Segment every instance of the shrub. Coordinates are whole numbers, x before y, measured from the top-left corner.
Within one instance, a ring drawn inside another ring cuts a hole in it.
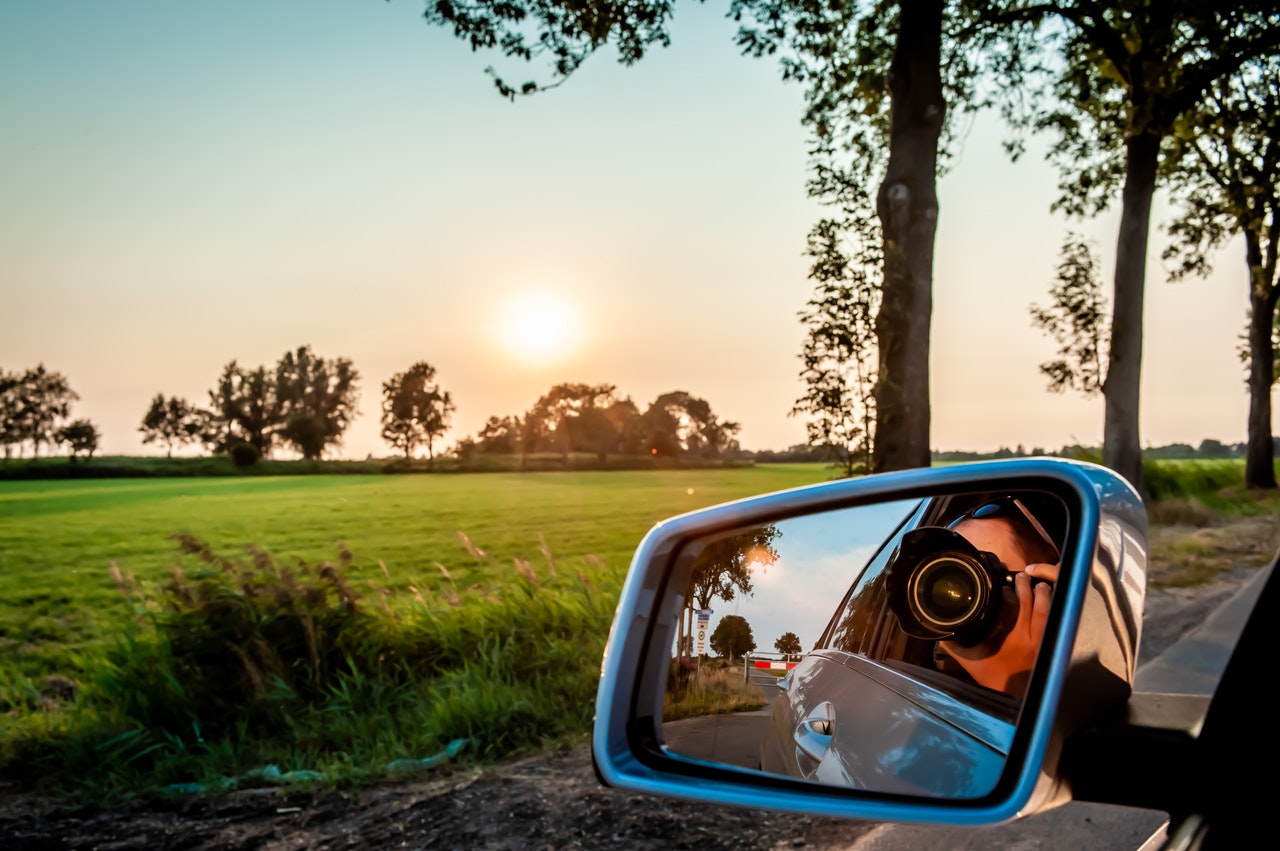
[[[229,452],[235,465],[240,468],[254,466],[262,457],[260,450],[252,444],[242,441],[231,446]]]
[[[357,603],[358,597],[333,564],[281,568],[263,551],[250,547],[248,560],[222,558],[196,537],[175,536],[183,553],[198,556],[206,567],[188,578],[178,565],[153,600],[137,600],[154,632],[127,636],[107,658],[97,682],[123,714],[144,726],[177,731],[197,726],[210,736],[249,722],[265,735],[289,725],[289,713],[323,700],[341,672],[364,661],[358,637],[368,630],[369,617]],[[349,562],[351,555],[344,550],[339,561]]]

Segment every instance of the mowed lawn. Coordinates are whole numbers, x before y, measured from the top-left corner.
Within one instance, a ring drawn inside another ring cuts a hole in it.
[[[344,547],[355,557],[345,573],[359,586],[371,583],[407,593],[408,586],[437,591],[504,582],[518,558],[529,561],[540,573],[550,569],[541,547],[544,540],[557,569],[571,570],[593,555],[621,576],[644,532],[666,517],[733,499],[827,480],[832,472],[819,463],[718,470],[442,475],[349,475],[187,479],[178,478],[0,482],[0,666],[15,666],[28,675],[62,671],[74,675],[79,655],[113,639],[132,612],[111,576],[111,564],[145,588],[163,580],[177,563],[188,573],[201,567],[195,556],[181,556],[172,535],[185,534],[205,541],[222,557],[246,557],[250,546],[269,552],[280,564],[335,562]],[[490,559],[479,559],[468,551],[458,533],[462,533]]]

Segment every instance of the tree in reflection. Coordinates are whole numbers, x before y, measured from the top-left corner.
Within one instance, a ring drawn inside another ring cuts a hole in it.
[[[794,632],[788,631],[779,637],[774,643],[775,650],[784,657],[784,661],[791,661],[793,657],[797,657],[802,653],[803,649],[798,636]]]
[[[720,656],[727,659],[731,667],[736,657],[743,656],[757,648],[752,629],[746,619],[738,615],[726,615],[720,622],[710,638],[711,648]]]
[[[739,594],[750,597],[753,593],[752,574],[754,570],[766,570],[775,563],[779,557],[773,543],[782,533],[772,524],[752,528],[744,532],[719,538],[704,545],[698,553],[690,581],[684,620],[678,645],[681,649],[681,655],[692,654],[692,626],[694,609],[710,609],[712,600],[732,601]]]

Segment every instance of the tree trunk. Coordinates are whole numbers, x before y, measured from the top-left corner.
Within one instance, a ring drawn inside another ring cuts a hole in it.
[[[1251,278],[1249,327],[1248,338],[1250,358],[1248,383],[1250,398],[1247,426],[1247,441],[1245,483],[1247,488],[1277,489],[1274,456],[1271,395],[1274,382],[1274,352],[1272,340],[1276,303],[1280,290],[1272,285],[1269,274],[1263,263],[1257,235],[1246,229],[1245,234],[1248,263]]]
[[[1113,310],[1108,367],[1103,388],[1105,407],[1103,463],[1129,481],[1145,497],[1139,437],[1139,412],[1145,272],[1151,205],[1154,191],[1160,139],[1156,134],[1144,133],[1130,137],[1126,143],[1126,176],[1122,194],[1122,207],[1117,246],[1113,296]]]
[[[945,115],[940,73],[943,3],[939,0],[904,0],[900,4],[900,26],[889,76],[891,106],[890,147],[886,176],[877,194],[877,213],[882,226],[884,245],[884,276],[881,306],[875,322],[880,364],[874,394],[878,420],[874,442],[873,471],[880,472],[930,466],[929,340],[932,305],[932,270],[938,210],[936,189],[937,149]]]

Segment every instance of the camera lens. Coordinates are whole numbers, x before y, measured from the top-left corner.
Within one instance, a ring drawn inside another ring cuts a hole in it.
[[[980,575],[971,562],[949,557],[942,557],[922,565],[914,575],[908,595],[911,607],[921,622],[934,628],[946,630],[960,626],[981,612],[988,595],[984,575]]]
[[[948,639],[969,646],[981,640],[996,622],[1001,603],[1006,570],[993,554],[979,550],[956,532],[940,527],[921,527],[904,534],[899,547],[886,566],[885,577],[889,604],[905,634],[924,639]]]

